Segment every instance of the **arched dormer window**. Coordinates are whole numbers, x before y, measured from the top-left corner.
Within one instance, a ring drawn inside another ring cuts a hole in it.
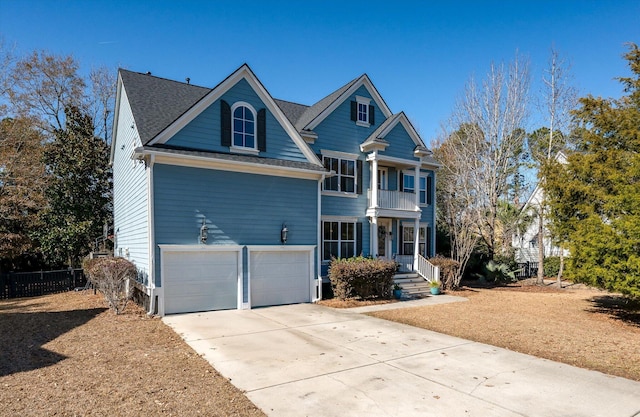
[[[221,99],[221,142],[222,146],[228,146],[232,152],[235,151],[243,153],[257,153],[266,151],[266,111],[264,108],[257,111],[250,104],[241,101],[235,103],[231,106],[225,101]]]
[[[232,121],[232,146],[239,148],[257,149],[256,144],[256,112],[250,104],[243,102],[235,102],[231,109]]]

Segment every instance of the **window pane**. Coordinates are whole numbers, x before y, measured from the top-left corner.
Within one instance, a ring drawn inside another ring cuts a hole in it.
[[[243,135],[240,133],[234,133],[234,146],[243,146]]]
[[[254,142],[254,136],[253,134],[249,134],[245,136],[245,142],[244,146],[246,147],[253,148],[255,147]]]
[[[244,110],[245,108],[244,116],[245,120],[253,122],[254,121],[254,117],[252,112],[247,108],[243,107]]]
[[[245,121],[244,123],[245,133],[249,133],[253,134],[254,132],[254,122],[252,121]]]
[[[403,246],[404,254],[407,255],[412,255],[413,253],[413,244],[412,242],[410,243],[405,243]]]
[[[420,193],[420,203],[422,204],[426,204],[426,192],[421,190]]]
[[[324,239],[327,240],[337,240],[338,238],[338,223],[336,222],[324,222]]]
[[[234,118],[243,119],[244,119],[244,107],[239,107],[234,110]]]
[[[331,164],[330,168],[331,170],[336,172],[336,174],[339,173],[338,164],[339,164],[339,160],[335,158],[331,158]]]
[[[338,179],[337,175],[332,177],[326,178],[324,184],[324,189],[327,190],[338,191]]]
[[[355,174],[355,161],[351,160],[342,160],[341,163],[341,174],[345,175],[354,176]]]
[[[413,227],[409,227],[405,226],[404,228],[403,226],[403,241],[406,242],[413,242],[414,238]]]
[[[234,132],[242,132],[243,130],[243,124],[242,120],[234,118]]]
[[[332,256],[333,257],[339,258],[338,247],[338,243],[336,242],[325,242],[324,246],[323,247],[323,260],[331,260]]]
[[[341,245],[341,257],[346,258],[352,257],[355,256],[354,243],[352,242],[343,242]]]
[[[342,223],[341,226],[341,240],[354,240],[354,223]]]
[[[354,178],[346,177],[342,177],[341,180],[341,191],[353,193],[355,189],[354,184],[355,186],[355,182]]]

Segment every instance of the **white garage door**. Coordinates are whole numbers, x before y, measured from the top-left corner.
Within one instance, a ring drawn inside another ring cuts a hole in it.
[[[238,302],[238,282],[239,268],[237,251],[162,251],[162,285],[164,289],[164,314],[228,309],[236,309]]]
[[[252,307],[310,302],[310,284],[312,276],[311,266],[312,256],[308,250],[276,250],[272,251],[256,249],[250,249],[249,253],[250,267],[250,280],[251,302]]]

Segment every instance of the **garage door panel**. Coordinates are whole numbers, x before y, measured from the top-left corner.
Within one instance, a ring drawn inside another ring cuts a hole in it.
[[[187,251],[183,252],[168,252],[163,254],[165,314],[237,308],[238,276],[238,257],[235,251]]]
[[[310,260],[309,252],[303,251],[251,251],[250,255],[251,303],[253,307],[308,302],[310,301]]]

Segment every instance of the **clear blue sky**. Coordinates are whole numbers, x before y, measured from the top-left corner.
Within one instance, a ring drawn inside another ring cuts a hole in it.
[[[472,74],[479,78],[485,75],[491,62],[509,62],[517,50],[531,61],[532,92],[536,91],[552,45],[571,63],[574,82],[581,95],[619,97],[623,92],[614,77],[630,74],[621,56],[626,50],[624,42],[640,43],[640,0],[575,1],[571,0],[451,1],[256,1],[134,1],[58,1],[0,0],[0,34],[8,44],[15,44],[18,54],[41,48],[59,54],[73,54],[85,72],[93,66],[121,67],[177,80],[190,77],[193,84],[212,87],[245,62],[249,64],[273,97],[310,105],[362,73],[368,74],[393,112],[405,111],[428,144],[437,135],[440,123],[447,118],[457,97]]]

